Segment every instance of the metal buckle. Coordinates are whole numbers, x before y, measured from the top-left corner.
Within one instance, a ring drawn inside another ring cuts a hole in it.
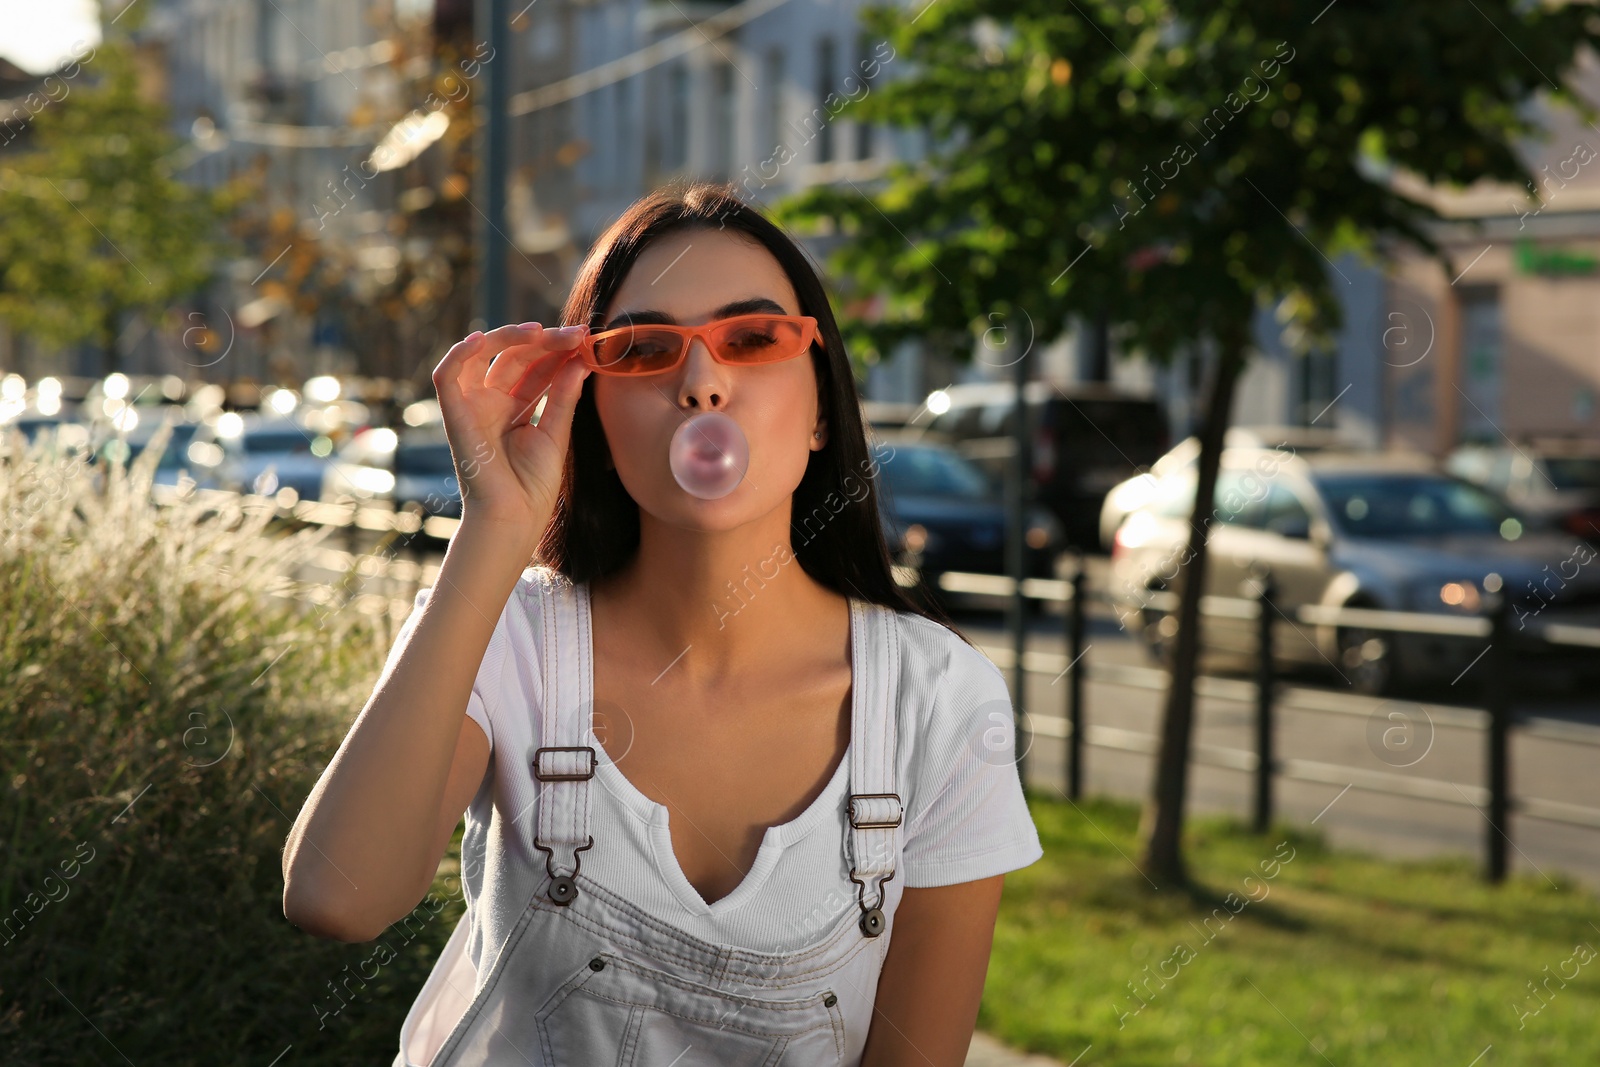
[[[858,886],[857,899],[861,914],[858,924],[865,937],[878,937],[887,926],[887,918],[882,909],[887,894],[886,883],[893,879],[896,872],[892,871],[879,882],[876,904],[869,908],[865,900],[865,883],[859,879],[853,865],[848,878]]]
[[[592,746],[550,746],[536,749],[531,762],[533,776],[540,781],[587,780],[593,777],[597,760],[595,751]],[[579,773],[549,774],[542,773],[540,769],[540,757],[544,752],[579,751],[587,752],[589,756],[589,767],[587,771]]]
[[[848,801],[850,825],[856,829],[879,828],[892,828],[900,825],[903,817],[903,802],[897,793],[860,794],[851,793]],[[900,808],[892,822],[877,821],[867,822],[857,822],[855,801],[861,799],[881,799],[894,799]]]
[[[534,842],[535,848],[545,852],[547,873],[551,880],[547,891],[550,898],[554,903],[564,906],[568,905],[578,896],[576,877],[581,866],[581,852],[594,846],[593,836],[589,834],[587,844],[575,848],[573,856],[573,875],[555,875],[552,865],[554,852],[552,847],[540,844],[536,838]]]

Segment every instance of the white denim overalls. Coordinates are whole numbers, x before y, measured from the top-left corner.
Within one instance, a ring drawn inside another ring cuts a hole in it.
[[[481,982],[464,948],[472,913],[459,923],[401,1029],[401,1050],[392,1067],[429,1067],[508,1065],[547,1067],[857,1067],[872,1019],[877,984],[904,885],[893,877],[902,847],[903,804],[897,790],[897,692],[900,640],[894,611],[851,597],[853,686],[848,798],[837,815],[840,845],[848,859],[855,904],[842,910],[814,939],[786,953],[755,951],[701,940],[646,913],[583,870],[584,855],[609,844],[590,835],[591,802],[615,802],[606,789],[592,789],[597,757],[592,722],[591,676],[570,645],[587,633],[586,601],[562,578],[543,588],[542,666],[546,697],[539,744],[530,765],[509,766],[495,773],[532,773],[539,793],[532,845],[546,860],[534,893],[497,952],[483,947],[490,964]],[[423,1015],[438,1033],[457,1019],[435,1054],[412,1038]]]

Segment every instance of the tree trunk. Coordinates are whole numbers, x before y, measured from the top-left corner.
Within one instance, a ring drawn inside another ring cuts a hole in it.
[[[120,354],[118,350],[120,310],[113,305],[104,310],[101,322],[102,341],[104,352],[102,378],[121,370]]]
[[[1181,847],[1194,707],[1194,684],[1199,655],[1200,599],[1204,592],[1208,537],[1212,520],[1215,490],[1225,430],[1228,424],[1235,386],[1244,362],[1247,332],[1242,328],[1218,337],[1219,353],[1210,381],[1199,439],[1196,494],[1188,541],[1176,579],[1179,596],[1176,633],[1156,771],[1151,795],[1142,815],[1141,836],[1144,842],[1143,871],[1157,886],[1180,885],[1188,882]]]

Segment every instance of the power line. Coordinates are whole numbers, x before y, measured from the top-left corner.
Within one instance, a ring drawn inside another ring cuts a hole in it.
[[[509,101],[509,114],[515,116],[526,114],[564,102],[627,78],[691,51],[788,2],[788,0],[744,0],[744,2],[692,25],[679,33],[622,57],[550,84],[514,95]]]

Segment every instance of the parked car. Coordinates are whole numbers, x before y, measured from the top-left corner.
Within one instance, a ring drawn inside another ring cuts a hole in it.
[[[951,447],[912,437],[881,437],[873,446],[879,469],[879,501],[886,536],[894,562],[918,569],[924,593],[932,596],[944,571],[964,571],[995,574],[1005,573],[1006,510],[1002,492],[980,468]],[[1055,577],[1054,563],[1065,542],[1061,524],[1046,508],[1032,506],[1024,536],[1026,574],[1033,577]]]
[[[1099,524],[1100,544],[1109,550],[1118,527],[1127,515],[1153,498],[1159,479],[1175,471],[1193,468],[1199,457],[1199,438],[1192,435],[1185,438],[1155,461],[1148,472],[1138,474],[1120,483],[1107,493],[1101,508]],[[1302,454],[1333,448],[1349,448],[1352,444],[1339,430],[1287,425],[1230,426],[1224,433],[1224,447],[1252,447],[1274,449]]]
[[[1600,542],[1600,441],[1558,439],[1529,442],[1521,445],[1465,445],[1453,451],[1446,461],[1447,469],[1502,496],[1530,518],[1592,541]]]
[[[1156,461],[1169,446],[1169,430],[1161,406],[1153,399],[1099,384],[1067,385],[1031,381],[1024,390],[1031,444],[1031,490],[1035,499],[1058,518],[1070,544],[1092,550],[1100,548],[1097,518],[1107,491]],[[935,413],[923,432],[926,437],[951,444],[984,469],[995,485],[1004,485],[1005,469],[1012,454],[1016,389],[1009,383],[968,383],[949,387],[929,399],[928,408]]]
[[[429,422],[416,426],[408,426],[400,433],[393,457],[394,488],[393,498],[398,509],[414,504],[426,515],[441,515],[454,518],[461,517],[462,501],[451,452],[442,422]]]
[[[170,434],[159,456],[153,480],[154,484],[177,485],[183,471],[195,466],[189,458],[188,452],[203,424],[187,418],[182,407],[167,404],[160,409],[140,412],[136,424],[125,430],[114,430],[98,441],[96,458],[130,465],[151,445],[158,430],[170,425]]]
[[[1274,650],[1285,661],[1333,667],[1359,691],[1384,694],[1402,683],[1456,679],[1483,649],[1477,639],[1292,622],[1300,605],[1313,604],[1457,615],[1483,613],[1490,593],[1508,595],[1521,626],[1531,617],[1589,624],[1600,620],[1600,566],[1588,565],[1596,550],[1570,535],[1534,528],[1502,499],[1415,456],[1323,452],[1286,457],[1278,450],[1231,448],[1223,453],[1208,543],[1206,594],[1243,597],[1257,567],[1272,573],[1278,611]],[[1155,499],[1131,514],[1116,532],[1111,563],[1111,592],[1124,626],[1141,635],[1157,657],[1164,656],[1176,627],[1149,592],[1177,588],[1178,564],[1187,542],[1194,494],[1193,471],[1179,470],[1161,478]],[[1254,658],[1256,621],[1207,616],[1202,630],[1206,650]],[[1552,661],[1572,658],[1547,645]]]
[[[337,502],[352,501],[363,503],[389,501],[397,510],[412,506],[425,515],[461,516],[461,500],[452,457],[442,421],[423,420],[420,425],[403,426],[398,430],[380,427],[369,428],[356,435],[324,470],[323,499]]]
[[[320,499],[328,502],[368,504],[380,501],[393,502],[395,484],[394,457],[399,438],[395,430],[387,427],[370,427],[355,434],[333,457],[325,469]]]
[[[49,405],[48,412],[37,405],[30,405],[17,411],[11,416],[0,421],[0,433],[8,433],[13,429],[22,434],[26,442],[33,443],[43,431],[57,434],[57,445],[86,444],[88,435],[81,421],[85,417],[78,403],[60,402]],[[77,427],[76,432],[70,432],[66,440],[60,440],[61,427]]]
[[[865,400],[861,405],[863,421],[872,429],[880,432],[903,430],[922,410],[922,405],[900,402]]]
[[[225,413],[216,421],[224,456],[216,471],[223,487],[240,492],[272,497],[284,488],[293,489],[298,499],[317,500],[320,496],[324,470],[333,451],[333,440],[293,416]]]

